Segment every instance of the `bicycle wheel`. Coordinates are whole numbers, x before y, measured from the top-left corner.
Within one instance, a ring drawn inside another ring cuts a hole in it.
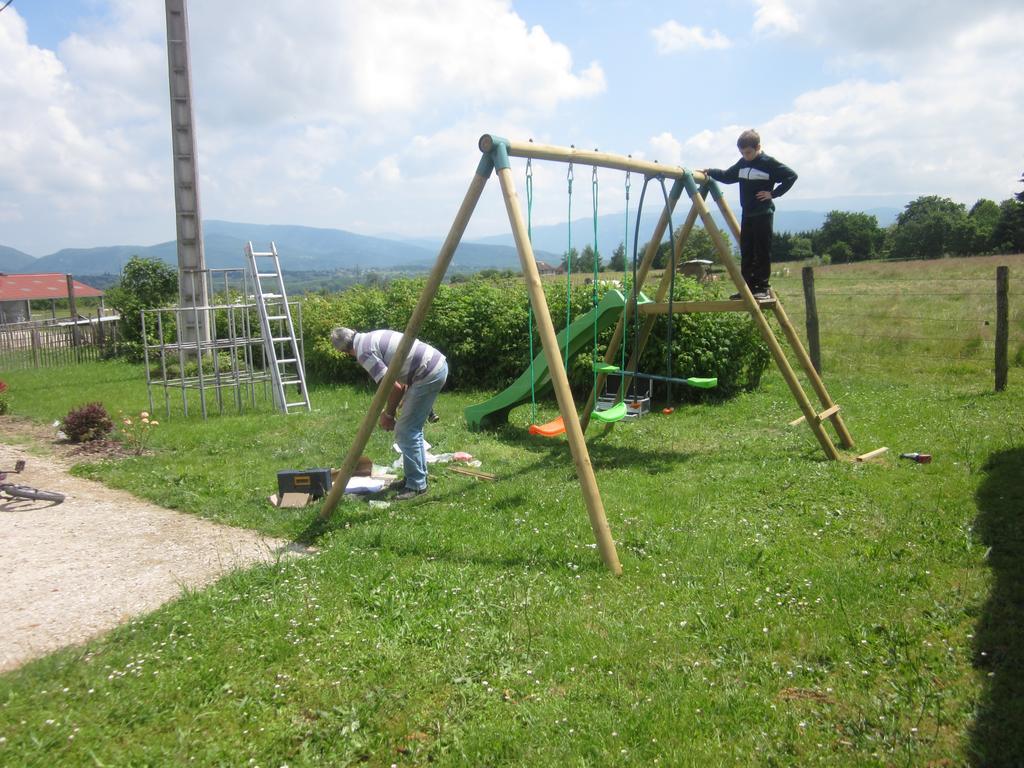
[[[65,500],[65,496],[61,493],[42,490],[30,487],[10,484],[4,484],[2,488],[3,493],[13,498],[19,498],[35,500],[48,501],[56,503],[60,503]]]

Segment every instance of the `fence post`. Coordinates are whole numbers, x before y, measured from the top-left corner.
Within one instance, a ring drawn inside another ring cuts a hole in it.
[[[1008,367],[1009,308],[1008,304],[1009,266],[998,266],[996,273],[996,323],[995,346],[995,391],[1004,391],[1007,385]]]
[[[30,334],[33,356],[34,368],[41,368],[41,342],[40,331],[33,329]]]
[[[810,358],[815,371],[821,376],[822,370],[818,318],[814,285],[813,267],[805,266],[802,270],[802,277],[805,303],[806,327]]]
[[[101,357],[106,354],[106,347],[105,330],[103,325],[102,312],[102,308],[97,309],[96,331],[95,342],[100,352]]]
[[[74,356],[77,363],[79,360],[79,348],[81,343],[80,336],[80,330],[78,324],[78,317],[74,285],[74,280],[72,274],[66,274],[67,287],[69,304],[69,310],[71,315],[72,327],[72,335],[74,350]]]

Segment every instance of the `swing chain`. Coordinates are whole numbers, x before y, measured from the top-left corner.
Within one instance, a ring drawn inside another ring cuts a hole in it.
[[[532,245],[532,213],[534,192],[533,185],[533,177],[532,158],[528,158],[525,171],[525,180],[527,204],[527,221],[528,239]]]
[[[593,211],[594,238],[593,253],[593,280],[592,303],[595,309],[598,305],[598,289],[599,267],[598,240],[599,187],[597,166],[593,166],[592,171],[592,189]]]

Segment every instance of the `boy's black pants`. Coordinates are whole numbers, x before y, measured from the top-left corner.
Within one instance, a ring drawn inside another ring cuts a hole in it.
[[[773,214],[765,214],[754,216],[743,216],[741,224],[740,249],[741,253],[741,273],[751,291],[768,290],[771,272],[771,251],[773,235]]]

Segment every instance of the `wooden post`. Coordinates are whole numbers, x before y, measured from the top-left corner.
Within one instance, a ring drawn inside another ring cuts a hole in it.
[[[805,266],[802,270],[802,274],[805,303],[806,327],[810,358],[815,371],[820,375],[822,371],[819,330],[814,283],[813,267]]]
[[[1008,369],[1009,304],[1008,300],[1009,278],[1009,266],[998,266],[996,274],[996,324],[995,347],[995,391],[1004,391],[1007,385]]]
[[[604,563],[614,574],[620,575],[622,570],[608,524],[569,384],[560,359],[558,340],[551,320],[527,230],[518,201],[510,167],[496,169],[512,228],[537,327],[547,362],[549,373],[566,431],[571,453],[576,467],[593,532]]]
[[[776,301],[772,303],[771,308],[788,340],[792,349],[824,408],[828,411],[835,405],[816,370],[793,325],[776,296]],[[816,425],[812,423],[803,407],[801,398],[807,398],[801,386],[800,395],[794,394],[807,420],[829,459],[839,459],[838,455],[828,436],[820,425],[820,419],[815,419]],[[712,183],[712,194],[718,206],[737,242],[740,240],[740,225],[731,209],[727,204],[716,185]],[[829,417],[840,438],[841,444],[846,448],[851,448],[855,444],[840,413],[836,411]],[[742,282],[742,278],[730,256],[730,264],[726,265],[733,279]],[[785,370],[780,369],[792,392],[794,384],[799,385],[795,378],[791,381]],[[786,367],[792,375],[792,370],[786,362]]]
[[[34,367],[37,368],[41,367],[42,356],[41,349],[41,338],[39,330],[33,329],[31,332],[31,342],[33,354]]]
[[[95,341],[96,345],[101,351],[105,351],[105,332],[102,320],[102,308],[97,308],[97,312]]]
[[[77,325],[78,317],[73,276],[67,273],[66,277],[68,298],[69,302],[69,310],[71,315],[72,325],[72,337],[76,361],[78,356],[78,350],[81,343],[78,324]]]
[[[831,439],[819,421],[813,407],[762,311],[743,278],[729,246],[712,217],[693,180],[687,186],[690,197],[700,216],[705,228],[715,245],[720,257],[761,335],[769,349],[779,370],[791,391],[809,425],[827,457],[832,460],[838,460],[840,456]],[[739,235],[739,227],[730,210],[712,184],[712,193],[735,236]]]
[[[777,300],[770,306],[800,363],[811,385],[815,391],[825,411],[817,416],[820,423],[824,417],[829,418],[840,439],[841,445],[845,448],[852,448],[854,444],[853,440],[846,426],[838,407],[831,398],[821,378],[814,369],[808,356],[801,343],[795,327],[789,319],[781,303]]]
[[[467,192],[446,239],[441,248],[435,264],[405,329],[403,337],[366,413],[318,517],[327,521],[340,500],[383,410],[404,362],[422,326],[424,320],[493,168],[490,164],[481,162]]]

